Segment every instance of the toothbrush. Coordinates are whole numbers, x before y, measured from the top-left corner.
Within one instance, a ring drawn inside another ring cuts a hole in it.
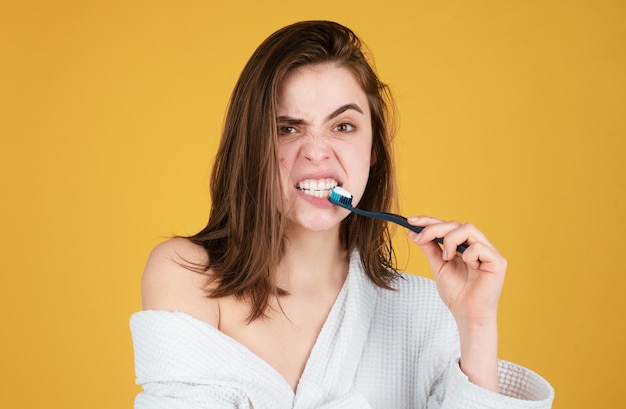
[[[406,218],[402,216],[390,213],[369,211],[359,209],[352,206],[352,194],[343,188],[337,186],[332,189],[328,200],[332,203],[360,215],[388,221],[395,223],[419,234],[423,229],[423,227],[412,225],[408,222]],[[462,244],[456,247],[457,252],[462,253],[467,249],[468,245]],[[443,238],[437,238],[433,241],[443,244]]]

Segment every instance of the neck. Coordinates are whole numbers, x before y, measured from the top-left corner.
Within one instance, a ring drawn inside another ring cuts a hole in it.
[[[314,291],[318,289],[331,287],[336,288],[342,286],[348,271],[348,262],[349,254],[342,246],[339,237],[339,229],[330,231],[318,232],[288,230],[285,253],[279,269],[278,276],[279,286],[292,293],[302,290],[309,290]]]

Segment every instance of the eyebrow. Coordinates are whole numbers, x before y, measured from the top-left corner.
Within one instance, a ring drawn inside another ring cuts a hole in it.
[[[342,106],[337,109],[327,116],[325,120],[328,121],[336,117],[349,110],[354,110],[362,114],[363,114],[363,110],[356,104],[350,103]],[[306,121],[303,119],[295,118],[288,116],[280,116],[276,118],[278,122],[287,124],[292,125],[297,125],[306,124]]]
[[[327,116],[326,121],[330,120],[338,116],[344,112],[348,110],[354,110],[362,114],[363,114],[363,110],[356,104],[352,103],[350,103],[340,107]]]

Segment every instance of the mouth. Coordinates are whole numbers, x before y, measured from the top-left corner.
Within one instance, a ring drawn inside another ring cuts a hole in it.
[[[326,178],[324,179],[306,179],[301,181],[297,183],[295,187],[299,190],[308,195],[319,198],[328,198],[332,189],[340,184],[334,179],[330,178]]]

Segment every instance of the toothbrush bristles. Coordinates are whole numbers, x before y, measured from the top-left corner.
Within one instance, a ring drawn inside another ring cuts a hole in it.
[[[339,187],[334,187],[331,191],[329,199],[332,203],[339,205],[346,208],[352,208],[352,195],[346,190]]]

